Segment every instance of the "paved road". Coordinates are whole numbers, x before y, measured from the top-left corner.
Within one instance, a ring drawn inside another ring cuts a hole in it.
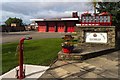
[[[59,32],[55,33],[56,32],[52,33],[48,32],[49,33],[43,33],[30,31],[28,32],[14,32],[6,33],[2,33],[2,37],[1,35],[0,39],[2,39],[2,43],[15,42],[17,41],[18,42],[21,37],[30,36],[34,39],[33,40],[37,39],[48,38],[60,38],[66,33],[57,33]]]

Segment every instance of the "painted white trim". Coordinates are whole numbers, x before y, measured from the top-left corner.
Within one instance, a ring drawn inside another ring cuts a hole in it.
[[[76,24],[76,26],[99,26],[99,24]]]
[[[61,18],[61,20],[80,20],[77,18]]]
[[[30,19],[30,21],[44,21],[51,20],[49,21],[56,20],[80,20],[77,18],[62,18],[60,19]]]
[[[30,19],[30,21],[44,21],[44,19]]]
[[[81,26],[81,24],[76,24],[76,26]]]

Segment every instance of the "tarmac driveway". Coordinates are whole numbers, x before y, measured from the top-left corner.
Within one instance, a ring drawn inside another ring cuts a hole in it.
[[[14,32],[6,33],[2,33],[2,36],[0,38],[2,39],[2,43],[16,42],[18,42],[19,41],[21,37],[30,36],[34,39],[33,40],[37,39],[48,38],[60,38],[66,33],[62,33],[54,32],[55,33],[45,32],[46,33],[42,32],[41,33],[39,32],[32,31],[29,31],[25,32]]]

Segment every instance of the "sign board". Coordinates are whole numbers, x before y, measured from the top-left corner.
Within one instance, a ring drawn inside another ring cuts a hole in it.
[[[86,40],[85,38],[85,42],[92,43],[107,43],[107,33],[103,32],[86,32],[85,34]]]

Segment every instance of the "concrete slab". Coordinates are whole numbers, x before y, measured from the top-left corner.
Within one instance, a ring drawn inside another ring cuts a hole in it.
[[[82,61],[77,60],[79,61],[75,60],[67,60],[67,62],[72,64],[76,63],[80,63]]]
[[[106,58],[106,59],[114,61],[118,61],[119,57],[119,53],[120,53],[119,51],[114,51],[116,52],[113,52],[108,55],[103,55],[102,57]]]
[[[39,78],[56,78],[51,74],[46,72],[47,73],[45,73]]]
[[[103,77],[94,73],[90,72],[85,74],[84,74],[79,77],[83,78],[103,78]]]
[[[49,67],[50,66],[46,66],[32,65],[24,64],[25,68],[26,72],[25,70],[25,75],[26,75],[25,79],[30,78],[34,78],[34,80],[35,80],[41,76]],[[11,78],[15,79],[16,78],[15,74],[16,76],[16,68],[18,69],[18,67],[17,67],[15,68],[4,74],[0,76],[1,79],[4,78],[2,79],[7,78]]]
[[[62,68],[68,71],[68,72],[73,74],[74,73],[80,72],[80,68],[71,64],[66,65],[61,67]]]
[[[81,63],[72,63],[78,67],[83,68],[89,66],[90,66],[90,64],[83,62],[79,62]]]
[[[118,77],[118,69],[119,71],[117,64],[118,66],[118,61],[108,59],[103,56],[104,57],[100,56],[102,57],[98,57],[91,59],[90,59],[86,61],[85,62],[95,66],[100,69],[95,69],[93,72],[97,74],[105,73],[106,70],[110,72],[111,72],[110,75],[106,75],[106,76],[110,76],[111,74],[112,73],[112,75],[117,75]]]
[[[54,67],[58,66],[62,66],[68,64],[66,61],[57,61],[50,67],[56,66]]]
[[[80,68],[79,72],[73,72],[63,76],[62,78],[69,79],[67,78],[71,79],[69,78],[75,78],[76,80],[76,78],[80,79],[81,77],[80,76],[84,74],[88,73],[88,71],[81,69]]]
[[[99,75],[104,77],[107,78],[118,78],[118,73],[117,75],[109,71],[105,71],[104,73],[99,74]]]
[[[92,65],[103,68],[104,69],[113,69],[118,65],[118,61],[112,61],[105,58],[97,57],[96,58],[90,59],[86,61],[85,62]]]
[[[77,80],[85,80],[77,76],[71,76],[69,77],[68,77],[62,80],[74,80],[72,79]]]
[[[97,68],[94,66],[87,66],[82,68],[85,70],[91,72],[95,70]]]
[[[61,77],[66,75],[70,73],[68,71],[63,69],[60,67],[61,68],[57,68],[53,69],[50,71],[52,75],[56,78],[61,78]]]
[[[93,72],[93,73],[98,74],[105,72],[105,70],[101,68],[99,68],[97,67]]]

